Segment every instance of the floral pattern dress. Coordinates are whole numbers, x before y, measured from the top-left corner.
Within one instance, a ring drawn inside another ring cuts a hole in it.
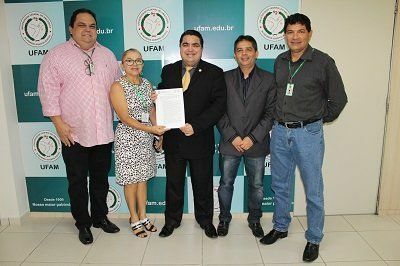
[[[115,137],[115,148],[116,182],[120,185],[124,185],[146,181],[156,175],[156,158],[155,151],[153,147],[153,134],[132,128],[120,122],[116,128]],[[133,118],[140,121],[144,112],[149,115],[152,107],[152,102],[150,97],[152,89],[151,85],[148,80],[142,78],[142,82],[138,85],[133,84],[124,78],[120,78],[118,81],[121,85],[124,91],[126,100],[128,105],[128,113]],[[151,121],[141,123],[151,126]]]

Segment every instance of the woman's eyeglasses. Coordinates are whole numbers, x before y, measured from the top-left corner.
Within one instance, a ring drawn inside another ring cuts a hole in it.
[[[135,60],[131,59],[127,59],[123,61],[129,66],[132,66],[134,64],[139,65],[143,65],[144,63],[145,62],[141,59],[137,59]]]

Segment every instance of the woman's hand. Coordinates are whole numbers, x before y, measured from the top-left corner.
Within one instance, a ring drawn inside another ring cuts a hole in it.
[[[162,135],[167,131],[171,129],[164,127],[166,126],[151,126],[150,133],[154,134],[155,135],[160,136]]]
[[[157,98],[157,92],[156,91],[152,91],[150,97],[153,103],[154,102],[155,102]]]

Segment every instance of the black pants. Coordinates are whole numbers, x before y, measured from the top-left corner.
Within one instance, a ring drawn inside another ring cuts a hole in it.
[[[68,191],[70,199],[71,208],[71,212],[76,222],[75,224],[77,228],[86,227],[90,227],[93,222],[97,222],[108,214],[108,209],[106,201],[109,187],[108,178],[108,173],[111,167],[111,155],[112,143],[90,147],[84,147],[76,143],[70,147],[62,145],[62,154],[66,167],[67,177],[69,184]],[[88,211],[88,204],[90,194],[90,213]],[[88,191],[87,178],[89,174],[89,194]]]
[[[165,221],[165,225],[175,226],[179,225],[182,219],[184,202],[184,192],[186,165],[189,163],[190,172],[192,184],[192,188],[194,199],[194,209],[196,221],[201,225],[212,223],[214,206],[213,203],[213,157],[211,156],[199,159],[188,159],[176,157],[172,155],[166,154],[165,156],[167,180],[166,187],[166,198]]]

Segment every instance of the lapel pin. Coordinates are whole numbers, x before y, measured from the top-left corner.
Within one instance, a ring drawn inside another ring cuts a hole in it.
[[[199,69],[198,72],[202,72],[202,69]]]

